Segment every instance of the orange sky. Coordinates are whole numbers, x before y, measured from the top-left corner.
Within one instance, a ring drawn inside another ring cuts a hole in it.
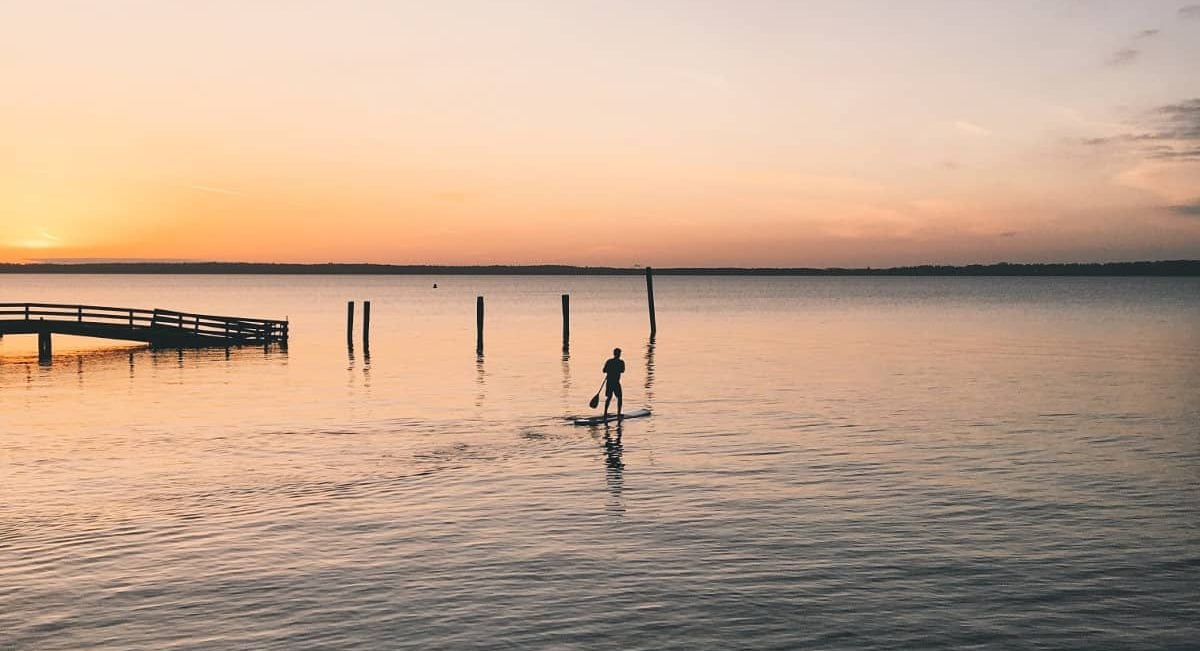
[[[81,258],[427,263],[554,263],[618,265],[883,266],[894,264],[1200,258],[1200,7],[1186,3],[859,3],[679,2],[392,3],[78,2],[10,3],[0,6],[0,83],[0,261]]]

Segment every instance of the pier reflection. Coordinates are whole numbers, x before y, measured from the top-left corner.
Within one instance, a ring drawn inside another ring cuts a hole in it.
[[[110,378],[117,372],[131,380],[148,366],[151,372],[165,368],[203,371],[205,366],[214,365],[225,366],[231,363],[242,363],[253,360],[264,360],[274,363],[287,358],[286,348],[273,346],[265,351],[258,347],[234,348],[157,348],[143,345],[126,346],[99,347],[63,351],[48,359],[21,351],[19,355],[0,355],[0,373],[6,368],[23,367],[27,379],[33,379],[33,369],[40,369],[39,375],[48,378],[69,375],[77,377],[82,384],[84,376],[91,374]]]

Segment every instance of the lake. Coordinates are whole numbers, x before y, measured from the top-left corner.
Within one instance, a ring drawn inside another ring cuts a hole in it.
[[[0,649],[724,649],[1173,649],[1196,648],[1200,619],[1200,286],[1198,278],[848,278],[655,277],[658,335],[649,340],[644,281],[639,277],[523,276],[158,276],[0,275],[0,302],[54,302],[153,308],[291,320],[289,347],[175,350],[56,336],[53,362],[38,364],[35,337],[8,335],[0,346]],[[564,418],[589,413],[604,362],[616,346],[623,348],[625,408],[650,407],[653,417],[577,428]],[[372,301],[371,347],[346,349],[345,323],[347,300]],[[486,299],[485,355],[475,352],[475,298]],[[571,294],[571,343],[562,348],[560,294]]]

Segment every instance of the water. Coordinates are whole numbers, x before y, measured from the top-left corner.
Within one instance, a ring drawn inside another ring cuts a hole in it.
[[[1194,648],[1200,633],[1200,279],[656,278],[659,337],[647,341],[644,286],[638,277],[442,277],[2,276],[0,300],[153,307],[292,320],[290,350],[172,351],[56,337],[53,364],[38,365],[34,337],[8,335],[0,344],[0,649],[323,649],[339,648],[824,649]],[[606,428],[573,428],[562,417],[585,413],[613,345],[626,351],[626,408],[651,406],[655,416]],[[345,302],[373,300],[372,349],[345,350]],[[486,356],[474,355],[474,297],[487,297]],[[573,313],[570,355],[562,353],[559,294],[570,292]]]

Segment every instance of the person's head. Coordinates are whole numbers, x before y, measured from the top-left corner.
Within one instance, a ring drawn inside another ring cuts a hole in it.
[[[620,358],[621,354],[621,349],[619,348],[614,348],[613,350],[613,354],[614,358]]]

